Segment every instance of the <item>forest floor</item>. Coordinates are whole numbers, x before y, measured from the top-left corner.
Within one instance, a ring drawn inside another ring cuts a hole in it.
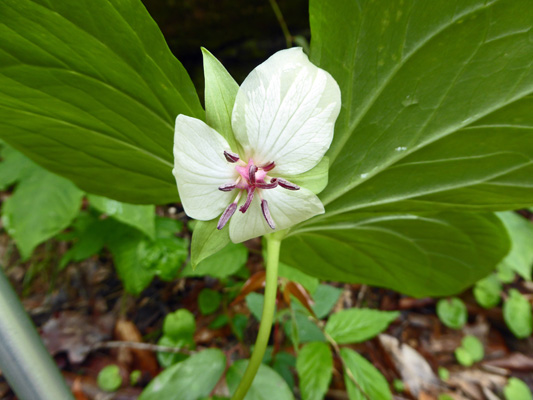
[[[164,317],[171,312],[184,308],[190,311],[196,318],[195,350],[213,347],[223,350],[230,362],[248,356],[259,326],[244,301],[229,302],[214,313],[205,316],[199,308],[198,294],[206,287],[220,292],[228,291],[228,283],[212,278],[179,278],[168,283],[157,279],[137,297],[125,293],[121,283],[114,271],[112,259],[106,252],[78,263],[72,263],[60,272],[57,267],[60,258],[68,248],[68,242],[51,240],[39,246],[29,261],[21,263],[14,243],[0,227],[0,262],[51,353],[78,400],[103,399],[132,400],[137,398],[146,384],[162,370],[156,355],[157,341],[161,335]],[[490,400],[498,399],[509,375],[517,377],[533,387],[533,338],[517,340],[505,325],[501,305],[490,309],[479,307],[470,289],[460,296],[468,309],[468,321],[462,329],[449,329],[436,316],[436,298],[415,299],[388,290],[361,285],[326,283],[338,289],[338,295],[330,313],[353,307],[367,307],[386,311],[398,310],[400,314],[383,335],[352,347],[373,363],[387,378],[396,399],[437,399],[439,394],[448,393],[455,399]],[[468,367],[459,364],[454,353],[465,335],[474,335],[484,344],[484,359]],[[242,290],[247,276],[259,280],[263,269],[259,239],[245,243],[249,250],[245,276],[230,281],[236,291]],[[99,370],[110,364],[118,365],[124,384],[114,393],[102,391],[96,381]],[[334,358],[334,375],[326,399],[347,399],[340,358]],[[273,350],[295,356],[295,349],[284,331],[275,327],[271,339]],[[246,316],[241,322],[240,332],[229,325],[214,329],[212,322],[224,314],[230,318],[238,314]],[[533,283],[517,279],[507,286],[515,288],[529,298],[533,297]],[[4,379],[0,376],[0,399],[10,400],[15,398]],[[228,390],[222,378],[212,395],[227,396]],[[133,370],[141,371],[140,378],[131,386],[128,378]],[[296,386],[294,367],[288,364],[287,369],[292,376],[289,382]],[[439,369],[445,368],[450,373],[446,380],[439,379]],[[403,392],[393,381],[403,380]],[[283,307],[284,299],[280,294],[278,307]]]

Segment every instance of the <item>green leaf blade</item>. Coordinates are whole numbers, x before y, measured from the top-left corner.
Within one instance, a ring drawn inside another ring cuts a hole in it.
[[[421,215],[407,214],[355,214],[325,218],[297,228],[284,239],[281,250],[281,261],[324,280],[364,283],[389,288],[418,297],[451,295],[461,291],[489,273],[508,251],[509,247],[508,237],[500,220],[491,214],[457,213],[446,213]]]
[[[330,72],[341,86],[343,109],[336,126],[334,141],[329,152],[331,167],[328,187],[321,195],[328,213],[342,213],[365,208],[400,211],[422,211],[452,208],[495,210],[523,207],[533,201],[531,165],[533,150],[533,123],[531,113],[533,75],[530,60],[533,44],[530,39],[530,22],[533,12],[525,0],[513,2],[470,0],[458,5],[444,1],[432,2],[431,8],[415,2],[360,1],[331,4],[315,0],[310,3],[312,37],[311,52],[313,62]]]
[[[178,199],[172,175],[172,135],[174,119],[180,112],[203,119],[203,113],[193,86],[183,67],[171,54],[159,30],[140,1],[84,1],[74,8],[58,0],[44,2],[27,0],[9,1],[0,4],[0,35],[5,39],[0,46],[0,62],[4,67],[0,73],[0,84],[3,89],[0,99],[1,135],[5,140],[43,166],[74,181],[82,189],[119,200],[136,203],[167,203]]]
[[[354,351],[348,348],[341,348],[340,353],[345,365],[344,378],[350,400],[365,400],[368,398],[375,400],[391,400],[392,396],[387,382],[383,375],[369,362],[363,357]],[[357,382],[358,386],[353,383],[352,378]],[[366,396],[362,393],[360,389],[364,391]]]

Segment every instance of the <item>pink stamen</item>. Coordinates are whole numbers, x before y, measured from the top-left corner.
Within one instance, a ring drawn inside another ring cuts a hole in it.
[[[275,229],[275,224],[270,214],[270,213],[267,200],[263,199],[261,202],[261,207],[263,215],[266,221],[270,227],[271,229]]]

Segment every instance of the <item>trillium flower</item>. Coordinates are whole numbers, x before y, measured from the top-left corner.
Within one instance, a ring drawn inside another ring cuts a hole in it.
[[[226,140],[216,131],[200,120],[183,115],[176,117],[174,148],[175,165],[173,169],[182,203],[186,214],[193,218],[206,221],[219,217],[217,229],[221,229],[228,224],[230,239],[236,243],[289,227],[324,212],[323,204],[314,193],[293,183],[291,179],[315,167],[328,149],[332,141],[335,121],[340,111],[341,103],[339,87],[329,73],[313,65],[300,48],[290,48],[276,53],[252,71],[239,88],[233,108],[231,122],[238,148],[232,150]]]

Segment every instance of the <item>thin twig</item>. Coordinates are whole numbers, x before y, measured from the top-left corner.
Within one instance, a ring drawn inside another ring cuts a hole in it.
[[[356,308],[360,308],[361,305],[366,293],[368,286],[365,284],[363,284],[360,288],[357,298],[356,303]]]
[[[187,354],[189,355],[195,353],[191,351],[183,348],[145,343],[128,341],[107,341],[94,344],[91,348],[91,350],[101,349],[106,348],[131,348],[141,350],[147,350],[156,352],[177,353]]]
[[[277,0],[269,0],[271,6],[274,12],[282,30],[286,41],[287,48],[293,47],[292,46],[293,38],[284,19],[283,15],[276,1]]]

